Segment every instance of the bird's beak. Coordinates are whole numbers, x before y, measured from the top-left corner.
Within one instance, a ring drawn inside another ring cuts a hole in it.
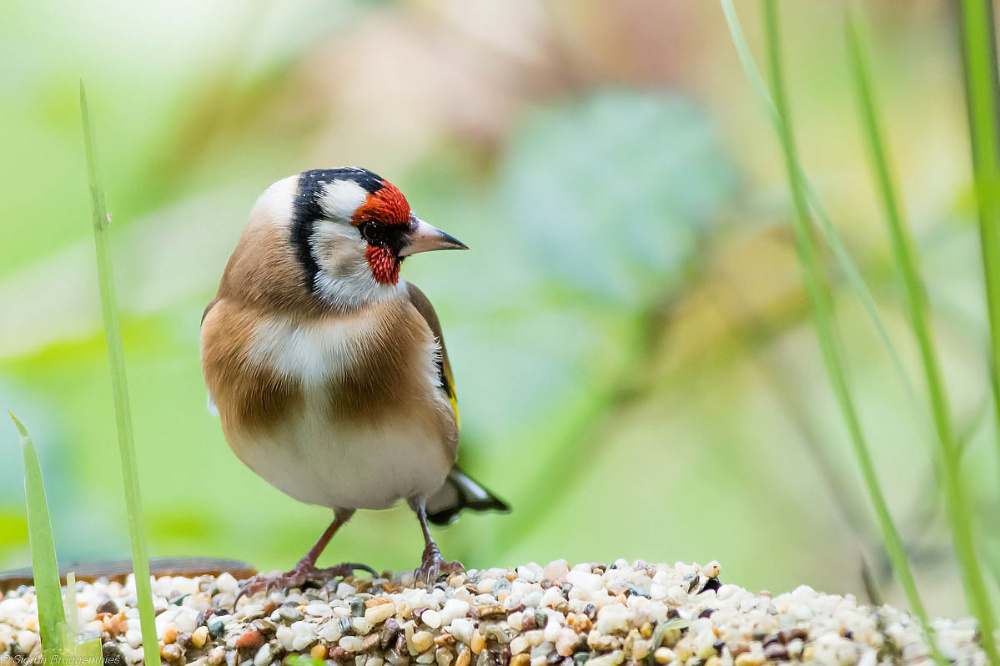
[[[403,257],[422,252],[437,250],[454,249],[469,249],[464,243],[413,215],[411,222],[410,229],[404,236],[406,243],[398,254]]]

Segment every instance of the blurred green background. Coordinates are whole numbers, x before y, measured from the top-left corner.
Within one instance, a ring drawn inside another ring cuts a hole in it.
[[[199,320],[257,195],[274,180],[309,168],[362,165],[396,182],[420,216],[465,241],[475,252],[424,256],[406,262],[403,275],[427,292],[440,314],[458,385],[465,467],[515,507],[510,516],[469,516],[439,533],[443,551],[475,567],[555,560],[721,561],[724,581],[777,592],[800,584],[861,595],[860,556],[869,557],[890,601],[904,602],[886,573],[877,535],[817,349],[792,245],[789,198],[777,143],[745,83],[717,3],[654,0],[469,0],[127,3],[114,0],[4,3],[0,10],[0,128],[6,157],[0,165],[0,403],[29,425],[43,460],[60,561],[129,556],[105,346],[101,328],[76,80],[87,81],[110,208],[141,480],[152,554],[237,557],[264,569],[290,567],[326,526],[330,513],[286,498],[238,463],[206,409],[198,355]],[[998,554],[996,435],[990,415],[980,253],[973,212],[960,57],[951,2],[866,2],[875,40],[876,76],[905,203],[918,241],[956,420],[969,440],[964,467],[988,554]],[[840,2],[784,5],[789,84],[803,160],[869,282],[912,377],[921,376],[869,175],[848,77]],[[833,267],[839,323],[866,432],[932,614],[960,613],[964,605],[929,463],[933,435],[923,398],[911,399],[857,302]],[[417,566],[422,539],[412,514],[402,508],[359,514],[337,538],[323,561],[350,560],[393,569]],[[0,438],[0,566],[25,566],[28,558],[19,448],[11,427]],[[739,2],[748,33],[759,37],[757,3]]]

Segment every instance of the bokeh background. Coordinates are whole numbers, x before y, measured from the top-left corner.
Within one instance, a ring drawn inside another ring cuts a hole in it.
[[[115,0],[74,0],[0,5],[0,403],[27,423],[40,450],[61,561],[129,556],[106,355],[101,325],[77,94],[79,76],[87,81],[110,210],[143,497],[153,556],[198,555],[243,558],[264,569],[290,566],[327,525],[328,511],[295,503],[252,474],[231,454],[206,406],[198,355],[199,320],[257,195],[274,180],[310,168],[360,164],[396,182],[422,217],[465,241],[474,252],[424,255],[406,262],[403,277],[420,285],[438,308],[457,380],[465,467],[516,507],[510,516],[468,516],[439,534],[444,553],[477,567],[552,560],[721,561],[724,581],[777,592],[803,584],[862,595],[861,558],[866,554],[888,600],[904,603],[885,571],[874,525],[819,356],[792,244],[789,198],[777,144],[744,79],[717,3],[656,0],[466,0],[128,3]],[[967,443],[964,468],[990,564],[999,553],[996,438],[990,409],[982,283],[954,7],[949,2],[881,0],[866,4],[875,43],[875,73],[902,191],[923,262],[955,415]],[[921,377],[860,135],[844,46],[841,4],[783,3],[789,84],[803,161],[868,281],[916,387]],[[909,395],[858,303],[831,262],[839,324],[866,432],[932,614],[960,613],[963,603],[930,465],[932,432],[923,394]],[[323,561],[354,560],[392,569],[416,566],[421,546],[418,525],[407,509],[359,514],[337,538]],[[19,448],[13,428],[0,429],[0,566],[25,566],[28,558]],[[754,47],[760,47],[757,3],[737,3]]]

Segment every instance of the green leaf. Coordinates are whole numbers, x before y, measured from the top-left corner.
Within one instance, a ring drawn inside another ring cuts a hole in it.
[[[621,396],[640,392],[659,319],[649,313],[664,311],[688,281],[703,253],[712,226],[735,191],[736,169],[720,145],[709,115],[692,100],[676,95],[608,90],[537,112],[515,129],[498,177],[501,218],[490,227],[495,235],[471,244],[503,249],[489,252],[507,262],[492,270],[500,278],[468,298],[484,311],[479,325],[490,329],[475,337],[483,347],[465,355],[481,367],[465,371],[458,398],[471,401],[476,414],[496,416],[483,432],[495,443],[517,441],[539,459],[536,473],[519,478],[521,502],[537,508],[504,522],[496,542],[502,548],[518,543],[560,505],[560,496],[573,488],[579,471],[558,461],[595,455],[606,440],[593,436],[605,414],[616,409]],[[489,386],[469,385],[479,377],[488,378]],[[521,315],[516,326],[495,325]]]
[[[8,412],[19,433],[24,461],[24,479],[32,568],[36,592],[41,642],[46,663],[54,663],[63,650],[64,617],[57,561],[49,514],[38,457],[29,434],[24,426],[13,414]]]
[[[556,286],[589,301],[600,298],[613,307],[643,307],[680,282],[687,262],[735,186],[735,170],[720,146],[708,115],[690,99],[663,94],[611,91],[537,113],[512,136],[510,152],[501,169],[502,195],[511,212],[507,227],[517,229],[532,260],[535,283]]]

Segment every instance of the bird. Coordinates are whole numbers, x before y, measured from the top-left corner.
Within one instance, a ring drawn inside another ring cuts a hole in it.
[[[405,500],[418,519],[425,545],[414,579],[429,585],[463,566],[444,559],[428,527],[450,523],[462,510],[510,512],[509,506],[457,466],[459,419],[454,379],[439,319],[429,299],[417,286],[400,278],[401,263],[412,255],[435,250],[468,249],[466,245],[417,216],[398,187],[366,168],[311,169],[275,182],[256,200],[241,236],[224,269],[216,295],[204,311],[201,327],[201,359],[210,412],[218,415],[225,440],[238,458],[257,475],[295,500],[332,509],[334,518],[315,544],[290,571],[255,575],[242,584],[240,595],[348,575],[359,569],[376,573],[366,565],[348,562],[321,570],[316,562],[337,531],[359,510],[385,510]]]

